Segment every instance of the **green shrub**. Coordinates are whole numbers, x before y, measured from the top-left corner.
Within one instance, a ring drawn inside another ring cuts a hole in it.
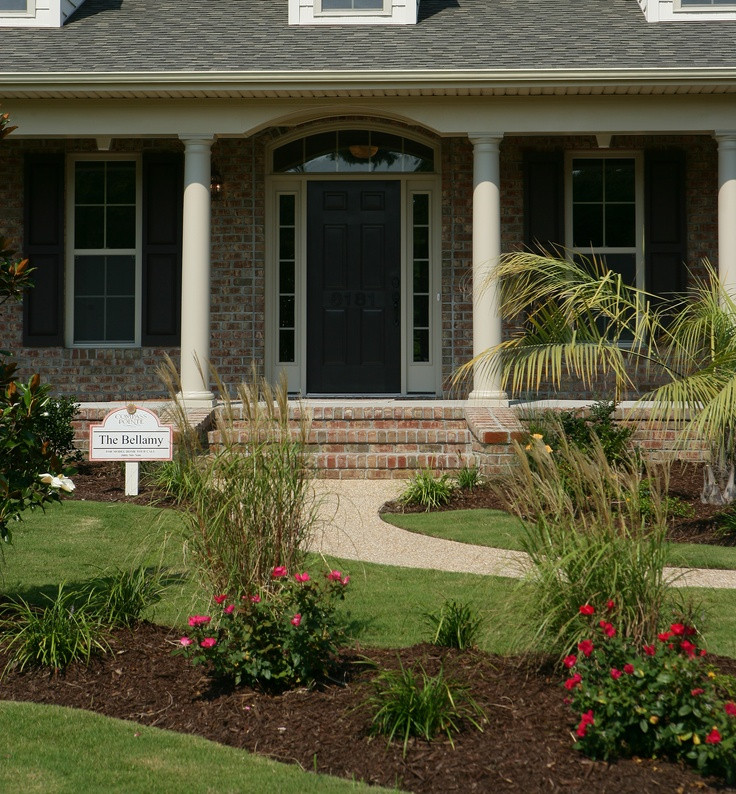
[[[398,501],[405,505],[422,505],[428,512],[431,508],[436,508],[448,503],[456,487],[447,474],[436,475],[430,470],[425,469],[417,472],[399,496]]]
[[[514,445],[518,465],[509,468],[498,488],[509,510],[524,521],[523,547],[532,560],[521,595],[526,594],[536,649],[564,656],[580,639],[580,625],[569,617],[575,615],[581,592],[593,598],[617,600],[620,631],[637,641],[655,632],[671,591],[663,573],[667,554],[665,506],[657,481],[651,478],[647,517],[643,516],[639,496],[642,477],[637,460],[610,464],[599,441],[594,439],[589,453],[561,438],[558,447],[549,453],[542,443],[532,444],[530,450]]]
[[[174,495],[187,527],[187,548],[202,578],[213,592],[252,592],[269,583],[272,569],[279,565],[295,570],[301,567],[317,514],[318,505],[310,481],[310,460],[306,447],[309,428],[308,416],[302,410],[300,421],[290,426],[288,392],[284,381],[275,389],[254,373],[251,381],[238,385],[236,404],[213,371],[222,403],[217,418],[220,446],[209,454],[203,453],[180,402],[174,401],[177,425],[183,430],[178,456],[161,476],[168,479],[167,489]],[[173,397],[178,389],[175,369],[168,369],[168,387]],[[244,429],[237,428],[242,416]]]
[[[139,566],[131,570],[116,569],[110,574],[99,577],[85,584],[79,594],[86,598],[87,608],[104,626],[110,627],[131,626],[139,620],[146,609],[158,601],[163,590],[161,569]]]
[[[215,597],[217,614],[214,620],[208,615],[196,615],[189,618],[190,630],[188,636],[182,637],[180,650],[196,664],[209,664],[216,677],[268,691],[278,691],[326,680],[335,672],[338,648],[344,641],[344,631],[336,615],[336,602],[342,599],[350,578],[339,571],[331,571],[317,584],[306,572],[290,577],[285,567],[278,566],[273,569],[271,585],[260,591],[231,598],[224,594]]]
[[[458,470],[456,476],[458,487],[464,490],[472,490],[482,484],[482,477],[478,465],[468,466],[467,465]]]
[[[475,613],[470,605],[447,599],[437,612],[426,614],[426,619],[433,632],[432,644],[439,646],[464,650],[475,645],[483,622],[482,618]]]
[[[560,411],[546,410],[528,415],[525,419],[530,436],[536,434],[544,437],[546,442],[554,449],[561,445],[563,437],[567,444],[588,452],[592,451],[594,445],[599,444],[607,461],[611,464],[625,463],[634,454],[630,441],[633,434],[633,429],[617,425],[612,418],[615,410],[615,403],[611,401],[598,401],[585,412],[577,411]]]
[[[373,692],[363,704],[373,712],[371,728],[373,734],[387,735],[389,743],[396,738],[403,739],[403,754],[406,755],[410,737],[419,737],[429,741],[444,732],[454,748],[453,734],[460,732],[464,720],[481,731],[486,715],[471,695],[468,687],[446,677],[442,668],[436,676],[429,676],[421,663],[407,669],[402,664],[398,670],[387,670],[378,674],[373,683]]]
[[[62,396],[49,398],[42,410],[36,417],[32,427],[33,431],[48,444],[50,453],[63,461],[80,461],[83,457],[81,451],[75,448],[74,443],[75,430],[71,423],[78,411],[80,405],[71,397]]]
[[[736,782],[736,703],[729,699],[720,684],[718,674],[705,664],[705,651],[696,648],[696,630],[683,623],[675,623],[648,643],[641,644],[621,639],[616,629],[617,605],[601,610],[589,602],[579,608],[585,613],[586,637],[578,644],[578,653],[567,657],[564,664],[571,670],[565,685],[572,709],[581,715],[576,730],[576,747],[592,758],[611,760],[621,756],[664,757],[689,763],[705,774],[719,775],[729,783]]]
[[[106,652],[108,647],[103,637],[101,625],[93,609],[85,602],[80,603],[78,594],[64,590],[65,584],[60,584],[55,598],[43,595],[49,604],[41,608],[29,604],[21,599],[8,605],[5,609],[3,625],[2,642],[10,653],[9,665],[22,670],[30,666],[38,666],[61,671],[74,661],[82,660],[88,662],[93,655]]]

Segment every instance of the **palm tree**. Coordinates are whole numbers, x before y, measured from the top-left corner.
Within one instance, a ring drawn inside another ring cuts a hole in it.
[[[736,501],[736,303],[720,283],[711,265],[705,262],[706,277],[693,279],[688,294],[661,298],[624,284],[622,277],[596,260],[574,261],[528,252],[504,254],[491,276],[500,282],[501,312],[516,327],[510,338],[476,357],[457,372],[456,381],[467,375],[476,367],[490,367],[499,375],[503,388],[513,393],[538,391],[543,383],[558,388],[564,376],[578,378],[586,389],[600,382],[602,376],[613,383],[616,399],[627,393],[637,393],[640,401],[649,403],[652,420],[669,420],[682,427],[685,438],[702,437],[711,445],[711,460],[706,466],[702,500],[713,505]],[[641,395],[635,383],[643,373],[649,383],[652,375],[660,385]]]

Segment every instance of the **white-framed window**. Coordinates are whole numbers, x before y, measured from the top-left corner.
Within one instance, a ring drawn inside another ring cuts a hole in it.
[[[141,281],[141,166],[138,156],[77,156],[70,160],[68,171],[68,211],[67,216],[69,248],[67,259],[67,341],[72,346],[131,346],[140,344]]]
[[[319,16],[322,15],[337,16],[354,14],[361,15],[391,14],[391,0],[315,0],[315,15]]]
[[[604,154],[596,152],[566,154],[566,248],[578,256],[602,260],[611,269],[622,274],[625,283],[644,289],[643,222],[643,159],[640,153],[611,152]]]
[[[677,6],[684,9],[694,9],[703,8],[707,9],[726,8],[736,8],[736,4],[735,0],[677,0]]]
[[[35,0],[0,0],[0,16],[16,15],[21,16],[31,16],[35,14]]]

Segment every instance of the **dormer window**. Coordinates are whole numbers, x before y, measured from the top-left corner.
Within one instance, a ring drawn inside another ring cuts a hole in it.
[[[384,0],[317,0],[318,13],[338,14],[355,12],[360,13],[372,12],[385,13],[390,12],[390,5]]]
[[[0,0],[0,15],[31,15],[35,13],[35,0]]]
[[[294,25],[375,25],[398,24],[416,24],[419,4],[419,0],[288,0],[289,24]]]

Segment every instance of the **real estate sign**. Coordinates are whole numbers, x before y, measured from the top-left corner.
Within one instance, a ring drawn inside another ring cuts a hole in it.
[[[163,461],[172,459],[173,449],[173,430],[171,425],[162,425],[157,415],[150,410],[130,404],[127,407],[116,409],[108,413],[100,424],[91,425],[89,432],[89,461]]]

